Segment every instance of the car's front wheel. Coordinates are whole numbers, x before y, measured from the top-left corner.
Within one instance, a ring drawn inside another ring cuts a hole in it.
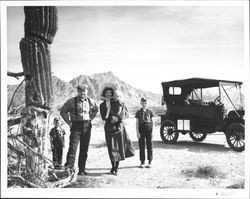
[[[162,124],[160,130],[161,139],[166,143],[168,143],[172,144],[176,142],[179,136],[179,132],[177,130],[176,125],[173,121],[169,120],[165,120]]]
[[[245,147],[245,128],[243,124],[239,123],[233,123],[229,125],[226,131],[226,136],[227,142],[231,149],[235,151],[240,152],[244,151]]]
[[[189,134],[192,139],[193,140],[197,142],[202,142],[204,139],[205,141],[205,139],[207,135],[207,133],[203,133],[193,132],[189,132]]]

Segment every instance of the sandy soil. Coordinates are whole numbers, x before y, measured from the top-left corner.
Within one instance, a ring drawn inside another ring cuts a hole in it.
[[[135,156],[120,162],[120,167],[118,176],[108,175],[110,168],[110,162],[104,136],[103,126],[97,127],[93,126],[86,168],[87,167],[86,171],[90,174],[87,176],[78,176],[76,182],[69,186],[71,188],[75,187],[80,188],[168,188],[227,188],[232,185],[241,188],[244,186],[244,158],[245,152],[238,153],[231,150],[227,144],[225,135],[222,133],[209,134],[205,140],[201,143],[196,143],[187,135],[180,134],[179,138],[176,144],[168,145],[161,141],[159,130],[160,126],[155,126],[153,134],[153,157],[152,168],[139,169],[139,152],[135,129],[135,118],[130,118],[126,120],[126,128],[133,143],[135,151]],[[214,175],[209,177],[197,175],[197,169],[210,167]],[[65,127],[68,133],[66,136],[66,145],[63,156],[65,163],[65,159],[68,149],[68,140],[69,132],[68,127]],[[76,161],[75,166],[78,166]]]

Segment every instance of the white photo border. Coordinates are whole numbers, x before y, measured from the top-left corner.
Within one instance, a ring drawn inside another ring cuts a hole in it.
[[[117,188],[113,189],[88,188],[80,189],[75,188],[61,189],[30,189],[26,188],[22,189],[13,189],[7,187],[7,163],[6,159],[7,155],[7,135],[3,132],[7,132],[7,121],[6,117],[7,109],[7,52],[7,6],[29,6],[33,5],[62,6],[135,6],[167,6],[171,5],[180,6],[244,6],[244,18],[245,64],[244,83],[246,86],[245,92],[246,112],[246,119],[245,132],[249,132],[250,132],[249,123],[250,118],[249,107],[250,94],[249,73],[249,1],[146,1],[140,0],[142,1],[2,1],[1,4],[1,161],[1,197],[21,197],[26,198],[30,197],[35,198],[39,197],[62,198],[77,198],[81,197],[92,198],[135,198],[139,197],[148,198],[249,198],[249,134],[246,133],[245,162],[245,189],[231,190],[233,189],[143,189],[130,189],[132,188],[124,189]]]

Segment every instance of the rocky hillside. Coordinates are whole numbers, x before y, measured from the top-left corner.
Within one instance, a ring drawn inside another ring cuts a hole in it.
[[[161,97],[159,94],[153,94],[155,93],[145,91],[135,88],[128,84],[122,81],[118,78],[111,72],[106,72],[108,73],[101,73],[88,76],[81,75],[77,77],[69,82],[73,87],[75,87],[79,84],[83,83],[87,83],[88,84],[90,88],[89,93],[90,96],[97,100],[99,100],[101,90],[103,85],[108,82],[113,83],[123,94],[125,99],[123,100],[126,102],[127,106],[134,107],[132,106],[137,106],[142,96],[147,97],[151,106],[159,106]]]
[[[58,110],[61,106],[68,98],[76,95],[76,86],[81,83],[86,83],[90,86],[89,92],[89,96],[94,99],[99,103],[100,94],[102,87],[105,83],[111,83],[115,84],[118,89],[123,92],[124,96],[124,100],[128,107],[132,108],[138,106],[141,97],[143,96],[148,98],[149,104],[151,106],[160,106],[161,95],[154,93],[135,88],[128,84],[122,81],[111,72],[106,73],[102,73],[91,75],[92,76],[81,75],[75,78],[69,82],[66,82],[54,76],[53,77],[54,103],[52,108],[54,111]],[[25,83],[20,88],[18,92],[15,97],[13,105],[14,107],[19,106],[25,103],[24,92]],[[15,89],[18,85],[8,85],[8,105],[10,101],[13,93]]]

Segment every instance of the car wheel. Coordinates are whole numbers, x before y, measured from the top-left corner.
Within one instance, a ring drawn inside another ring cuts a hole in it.
[[[229,125],[226,131],[226,136],[227,142],[231,149],[235,151],[240,152],[244,151],[245,147],[245,128],[243,124],[239,123],[233,123]]]
[[[176,125],[173,121],[169,120],[167,120],[163,122],[161,126],[160,131],[161,138],[165,143],[169,143],[172,144],[176,142],[179,136],[179,132],[177,132]]]
[[[205,141],[205,139],[207,135],[207,133],[203,133],[193,132],[189,132],[189,134],[192,139],[193,140],[197,142],[202,142],[204,139]]]

